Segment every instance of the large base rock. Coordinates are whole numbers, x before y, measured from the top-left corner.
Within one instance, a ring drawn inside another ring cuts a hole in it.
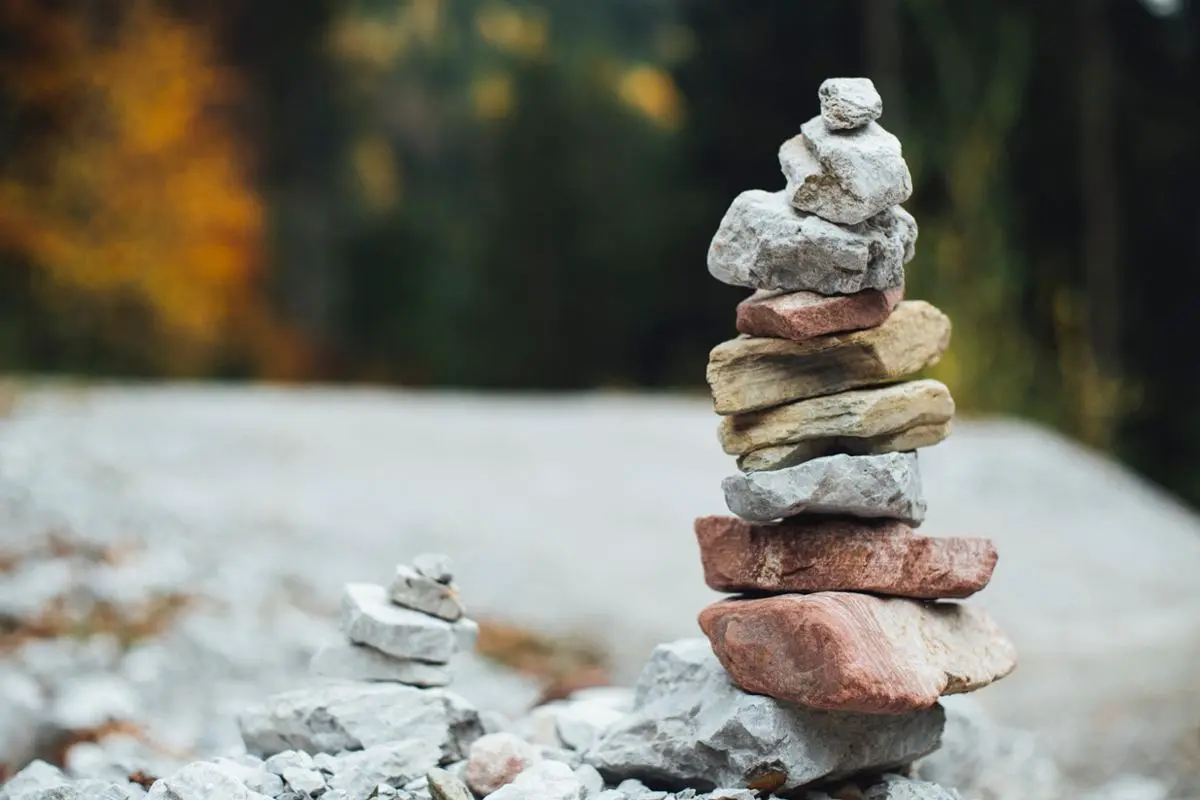
[[[938,706],[909,715],[879,716],[825,712],[779,702],[765,696],[748,694],[734,686],[704,639],[689,639],[657,647],[638,683],[633,712],[608,731],[583,757],[613,783],[632,777],[653,785],[711,790],[716,787],[747,787],[782,792],[825,778],[835,778],[863,770],[881,770],[908,762],[937,748],[945,717]]]
[[[410,739],[430,742],[441,749],[444,762],[464,759],[471,743],[483,734],[478,712],[459,696],[442,689],[423,689],[397,684],[335,684],[279,694],[241,714],[238,721],[244,743],[250,753],[263,757],[288,750],[301,750],[310,753],[337,753]]]

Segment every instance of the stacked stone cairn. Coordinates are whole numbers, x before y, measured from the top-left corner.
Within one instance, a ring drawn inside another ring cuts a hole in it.
[[[903,299],[905,264],[913,257],[918,225],[899,204],[909,198],[913,184],[897,138],[878,125],[883,102],[868,78],[827,79],[819,89],[820,113],[780,147],[779,158],[787,184],[784,192],[746,191],[734,199],[707,253],[709,272],[721,281],[757,290],[737,307],[737,337],[713,349],[706,374],[720,420],[719,441],[741,470],[722,482],[726,503],[735,516],[700,517],[695,523],[707,583],[713,590],[740,594],[703,610],[699,623],[732,680],[742,689],[814,709],[876,715],[905,715],[932,708],[943,694],[970,692],[1002,678],[1015,667],[1015,648],[980,608],[942,600],[965,598],[988,585],[998,556],[986,539],[921,537],[914,532],[926,515],[916,449],[940,443],[949,433],[955,404],[943,383],[910,377],[937,362],[950,341],[949,318],[927,302]]]
[[[473,650],[478,633],[478,624],[464,616],[464,608],[454,585],[449,558],[439,554],[423,554],[414,558],[412,566],[398,565],[390,586],[362,583],[347,584],[343,589],[341,630],[346,642],[323,646],[313,657],[311,668],[317,675],[345,680],[394,682],[419,687],[447,686],[451,679],[450,661],[455,654]]]

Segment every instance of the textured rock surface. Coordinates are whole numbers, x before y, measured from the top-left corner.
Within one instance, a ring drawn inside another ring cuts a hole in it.
[[[904,378],[936,363],[949,344],[951,325],[945,314],[924,301],[902,301],[882,325],[868,330],[824,336],[800,342],[744,336],[721,343],[711,350],[706,374],[717,413],[725,415],[763,409],[806,398],[815,397]]]
[[[935,444],[940,438],[929,439],[938,432],[945,432],[954,412],[954,402],[946,385],[934,380],[917,380],[868,389],[846,391],[836,395],[811,398],[769,409],[722,417],[718,429],[718,436],[725,453],[740,455],[766,447],[805,442],[814,456],[840,452],[842,440],[859,440],[859,444],[846,446],[858,453],[870,449],[879,452],[889,452],[880,448],[913,439],[901,435],[917,430],[931,432],[914,440],[926,445]]]
[[[443,582],[423,574],[405,565],[398,565],[393,579],[389,587],[389,595],[392,602],[403,607],[429,614],[452,622],[462,618],[464,611],[456,590],[448,582]],[[438,577],[450,573],[434,571]]]
[[[867,788],[863,793],[863,800],[962,800],[958,794],[935,783],[912,779],[897,775],[885,775],[882,781]]]
[[[430,770],[426,777],[429,790],[433,800],[474,800],[474,797],[464,782],[446,770],[434,768]]]
[[[585,792],[583,784],[568,765],[556,761],[544,760],[533,764],[521,773],[511,782],[489,796],[496,800],[583,800]]]
[[[634,711],[606,733],[584,757],[612,782],[634,777],[653,785],[690,785],[699,789],[763,787],[784,791],[827,777],[838,777],[865,769],[883,769],[908,762],[937,748],[944,718],[938,706],[908,715],[890,716],[830,713],[779,702],[765,696],[745,693],[732,684],[705,639],[689,639],[657,647],[638,682]]]
[[[819,116],[801,125],[801,133],[785,142],[779,149],[779,161],[787,183],[786,192],[792,206],[796,209],[842,225],[856,225],[908,199],[912,192],[912,180],[898,139],[875,122],[851,131],[830,131]]]
[[[440,762],[445,763],[446,759],[436,743],[419,738],[413,733],[410,737],[369,747],[360,751],[342,753],[337,756],[332,764],[332,774],[328,782],[330,792],[343,792],[347,800],[368,797],[374,788],[381,785],[400,786],[423,777]]]
[[[718,592],[797,592],[852,591],[926,599],[964,598],[987,586],[997,561],[996,549],[990,540],[979,538],[934,538],[915,535],[909,525],[893,520],[869,521],[841,518],[800,517],[778,524],[752,524],[730,516],[705,516],[694,520],[707,586]]]
[[[737,305],[736,328],[740,333],[752,336],[779,338],[800,341],[822,335],[872,328],[883,323],[903,296],[903,287],[897,287],[883,291],[870,289],[852,294],[828,296],[806,291],[785,292],[760,290]]]
[[[973,691],[1006,676],[1016,665],[1016,653],[1011,643],[980,608],[954,603],[929,604],[901,598],[887,598],[841,592],[828,592],[806,595],[786,595],[757,599],[722,600],[701,611],[699,622],[719,659],[739,687],[814,708],[876,714],[901,714],[933,706],[940,695]]]
[[[883,110],[882,99],[871,80],[867,78],[829,78],[820,85],[818,92],[822,119],[827,127],[832,130],[847,130],[861,127],[880,118]]]
[[[813,215],[797,213],[789,204],[786,193],[751,190],[740,193],[726,212],[708,250],[707,263],[710,274],[725,283],[759,289],[801,290],[829,294],[846,294],[868,289],[891,289],[904,284],[904,264],[913,257],[918,230],[914,218],[897,205],[858,225],[841,227]]]
[[[417,660],[445,665],[458,650],[472,650],[477,632],[477,626],[472,620],[464,619],[451,623],[392,604],[384,587],[362,583],[352,583],[345,586],[342,608],[342,633],[353,643],[367,645],[397,658]]]
[[[440,749],[446,762],[464,758],[469,744],[483,734],[477,712],[459,696],[442,689],[422,689],[396,684],[337,684],[277,694],[261,705],[252,707],[239,716],[239,726],[247,751],[258,756],[267,756],[287,750],[301,750],[311,753],[336,753],[346,750],[357,750],[402,739],[417,738]]]
[[[448,665],[432,664],[424,662],[398,659],[364,645],[346,644],[328,644],[321,647],[314,655],[310,665],[313,673],[325,677],[354,681],[388,681],[423,687],[444,686],[451,681],[451,669]]]
[[[466,768],[466,782],[473,791],[481,797],[486,796],[514,780],[519,773],[541,758],[535,746],[512,733],[493,733],[479,738],[471,745]]]
[[[147,800],[212,800],[217,797],[226,800],[265,800],[266,796],[251,791],[244,786],[235,773],[206,762],[197,762],[189,765],[173,775],[155,782],[147,794]]]
[[[443,584],[450,584],[453,579],[452,562],[447,555],[440,553],[422,553],[413,558],[413,568],[418,574]]]
[[[745,472],[779,470],[798,465],[816,458],[840,453],[857,456],[874,455],[893,452],[903,452],[931,446],[944,440],[950,435],[953,425],[950,421],[928,425],[917,425],[896,434],[862,438],[842,438],[831,440],[814,440],[761,448],[738,457],[737,462],[738,468]]]
[[[842,514],[868,518],[892,518],[919,525],[924,518],[926,507],[915,452],[863,456],[835,455],[819,458],[779,470],[735,474],[724,479],[722,486],[728,509],[745,520],[764,522],[802,514]]]

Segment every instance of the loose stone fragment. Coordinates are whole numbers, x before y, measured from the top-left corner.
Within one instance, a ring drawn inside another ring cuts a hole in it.
[[[730,516],[708,516],[696,518],[694,528],[699,543],[706,584],[715,591],[754,593],[849,591],[925,599],[964,598],[987,586],[998,558],[995,547],[989,539],[924,537],[915,535],[911,527],[896,520],[867,521],[855,519],[799,516],[778,524],[752,524]]]
[[[546,760],[535,763],[518,775],[514,781],[502,787],[489,796],[495,800],[584,800],[584,786],[574,773],[572,768],[560,762]]]
[[[913,255],[918,230],[914,218],[900,207],[887,209],[859,225],[841,227],[813,215],[798,213],[789,206],[786,193],[751,190],[743,192],[732,202],[709,247],[707,259],[709,273],[724,283],[758,289],[801,290],[827,294],[848,294],[867,289],[892,289],[904,284],[904,265]]]
[[[419,739],[441,750],[443,764],[464,758],[468,747],[482,732],[477,711],[458,695],[443,689],[423,689],[391,683],[336,684],[278,694],[240,714],[238,722],[243,740],[249,753],[263,757],[289,750],[302,750],[312,754],[325,752],[333,754],[406,739]]]
[[[900,140],[873,121],[856,130],[830,131],[819,116],[801,125],[801,133],[785,142],[779,149],[780,166],[787,181],[787,196],[795,209],[841,225],[856,225],[908,199],[912,193],[912,179],[903,157]]]
[[[717,435],[726,454],[741,455],[766,447],[803,443],[813,457],[849,450],[857,454],[864,451],[891,452],[882,447],[920,441],[919,447],[934,444],[942,437],[929,439],[939,433],[946,433],[954,412],[954,402],[946,385],[934,380],[917,380],[870,389],[846,391],[836,395],[811,398],[769,409],[722,417]],[[917,438],[903,435],[915,430],[921,431]]]
[[[870,289],[852,294],[828,296],[806,291],[797,291],[784,293],[760,290],[737,305],[736,326],[739,333],[753,336],[777,338],[801,341],[818,336],[877,327],[885,321],[904,294],[901,286],[883,291]]]
[[[449,557],[443,554],[420,554],[413,559],[413,568],[417,573],[442,584],[449,584],[453,579],[452,567]]]
[[[924,301],[903,301],[881,326],[867,330],[819,337],[800,342],[744,336],[718,344],[710,353],[706,376],[712,392],[716,412],[723,415],[755,411],[799,400],[902,379],[936,363],[950,342],[950,322],[944,313]]]
[[[433,800],[474,800],[474,796],[463,782],[448,771],[436,768],[430,770],[427,776],[428,787]]]
[[[870,787],[864,793],[864,800],[962,800],[957,792],[949,790],[934,783],[907,778],[899,775],[890,774],[883,776],[883,781]]]
[[[29,797],[44,791],[67,784],[71,780],[59,768],[39,759],[31,762],[5,783],[0,784],[0,800],[6,800]]]
[[[915,452],[863,456],[835,455],[818,458],[781,470],[735,474],[724,479],[722,485],[727,505],[733,513],[746,520],[764,522],[802,514],[848,515],[867,518],[892,518],[918,525],[923,521],[926,509]]]
[[[883,108],[882,100],[872,81],[867,78],[831,78],[824,81],[818,90],[822,120],[830,130],[849,130],[861,127],[880,118]]]
[[[940,695],[973,691],[1002,678],[1015,667],[1015,649],[982,609],[955,603],[922,603],[911,600],[842,592],[826,592],[809,595],[784,595],[766,598],[721,600],[701,611],[700,624],[732,680],[745,690],[814,708],[872,714],[903,714],[933,706]]]
[[[372,791],[374,787],[404,785],[424,776],[439,763],[440,752],[437,743],[422,740],[419,733],[398,733],[397,740],[372,746],[360,751],[343,753],[336,757],[337,765],[328,783],[330,792],[342,792],[349,798],[376,797]],[[378,797],[387,797],[387,793],[380,793]],[[391,796],[402,796],[398,793]]]
[[[354,583],[346,585],[343,596],[341,630],[351,642],[370,646],[396,658],[416,660],[445,665],[457,651],[472,649],[477,630],[476,623],[466,619],[451,623],[390,603],[386,588],[371,584]]]
[[[303,796],[316,797],[326,790],[326,784],[324,778],[318,770],[310,768],[290,767],[283,770],[280,776],[287,785]]]
[[[910,451],[936,444],[949,436],[952,429],[951,421],[935,424],[914,426],[900,433],[863,439],[851,438],[837,439],[832,442],[821,440],[801,442],[760,448],[737,458],[738,468],[745,472],[780,470],[818,458],[839,453],[858,456]]]
[[[464,610],[453,587],[420,573],[405,565],[399,565],[389,589],[391,601],[401,606],[435,616],[452,622],[457,620],[463,616]]]
[[[147,800],[211,800],[218,797],[224,800],[263,800],[265,796],[252,791],[245,787],[232,772],[221,768],[209,762],[193,762],[173,775],[155,782],[147,794]]]
[[[323,645],[314,655],[310,664],[311,671],[317,675],[353,681],[387,681],[422,687],[445,686],[451,681],[451,670],[449,666],[418,661],[397,659],[365,645],[349,644]]]
[[[484,735],[471,745],[466,767],[466,783],[477,795],[484,797],[514,780],[518,774],[541,758],[536,748],[525,740],[511,733],[498,733]]]
[[[864,770],[883,770],[906,763],[937,748],[944,718],[938,706],[911,714],[891,716],[831,713],[777,701],[763,695],[745,693],[733,685],[705,639],[691,639],[658,646],[639,679],[634,711],[606,733],[584,757],[612,784],[633,777],[656,785],[700,788],[705,791],[719,787],[748,787],[765,779],[774,782],[777,795],[823,778],[833,779]]]

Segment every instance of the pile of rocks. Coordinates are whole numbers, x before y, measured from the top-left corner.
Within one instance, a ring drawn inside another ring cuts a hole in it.
[[[466,617],[455,586],[448,557],[438,554],[424,554],[414,558],[412,566],[399,565],[389,587],[373,584],[358,583],[346,585],[343,592],[341,629],[346,642],[324,646],[314,655],[311,666],[314,673],[326,677],[359,681],[388,681],[420,687],[446,686],[451,680],[450,661],[455,654],[473,650],[478,633],[478,625]]]
[[[781,147],[779,157],[788,187],[781,192],[744,191],[726,214],[708,252],[709,272],[724,281],[758,290],[737,308],[738,337],[712,350],[707,375],[721,420],[718,439],[742,470],[722,483],[727,504],[736,517],[701,517],[694,525],[709,587],[749,595],[719,602],[702,611],[699,622],[718,657],[739,687],[814,709],[871,714],[915,714],[934,706],[941,694],[975,691],[1014,669],[1015,649],[982,610],[962,604],[929,601],[967,597],[988,584],[998,556],[990,540],[920,537],[913,532],[926,515],[916,451],[948,436],[955,403],[941,382],[908,378],[938,360],[950,341],[950,320],[927,302],[902,300],[905,263],[913,257],[917,230],[914,219],[898,205],[911,195],[912,184],[899,141],[877,123],[883,103],[869,79],[828,79],[819,89],[821,112]]]

